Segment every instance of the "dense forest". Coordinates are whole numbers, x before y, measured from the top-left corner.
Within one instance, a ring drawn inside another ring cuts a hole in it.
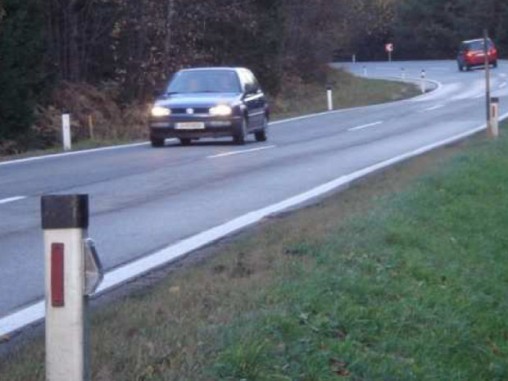
[[[349,59],[354,53],[359,60],[386,59],[383,47],[387,41],[395,44],[394,59],[453,58],[458,42],[463,39],[479,37],[486,27],[503,55],[508,46],[508,2],[501,0],[206,0],[199,1],[179,0],[0,0],[0,152],[18,152],[24,149],[51,145],[58,139],[53,125],[62,111],[95,114],[94,106],[114,100],[115,107],[106,107],[101,113],[105,123],[124,123],[127,116],[140,123],[131,110],[141,109],[165,84],[169,76],[180,67],[211,65],[249,66],[256,73],[266,90],[274,97],[289,83],[321,80],[327,62],[333,59]],[[95,98],[95,103],[86,105],[85,94],[87,99]],[[78,124],[86,124],[86,120],[77,120]]]

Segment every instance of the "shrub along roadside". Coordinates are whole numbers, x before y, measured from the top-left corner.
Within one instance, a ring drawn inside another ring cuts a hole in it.
[[[503,135],[498,141],[474,140],[465,152],[455,153],[456,147],[448,147],[379,174],[334,197],[285,218],[274,218],[259,227],[195,254],[208,258],[182,271],[172,273],[152,289],[141,291],[119,303],[100,309],[93,317],[93,380],[339,380],[347,377],[352,380],[506,380],[508,376],[508,301],[506,297],[508,282],[507,240],[508,186],[508,139]],[[44,380],[43,346],[40,342],[0,360],[0,374],[11,381]],[[415,174],[438,168],[425,176],[414,179]]]

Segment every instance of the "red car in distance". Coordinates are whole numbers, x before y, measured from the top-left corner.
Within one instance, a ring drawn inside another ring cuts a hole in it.
[[[459,71],[469,70],[473,67],[485,65],[485,52],[484,39],[478,39],[463,41],[460,45],[457,60]],[[494,43],[489,39],[487,39],[487,49],[488,63],[495,68],[497,67],[498,53]]]

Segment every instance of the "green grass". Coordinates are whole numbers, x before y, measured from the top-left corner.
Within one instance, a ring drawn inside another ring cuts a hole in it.
[[[322,112],[327,111],[327,101],[326,84],[331,85],[334,109],[351,108],[400,100],[420,95],[418,88],[413,84],[382,80],[357,77],[341,70],[330,70],[325,84],[288,84],[279,96],[270,102],[274,113],[273,119],[280,119],[304,114]]]
[[[276,293],[278,302],[263,315],[242,322],[240,330],[224,347],[215,366],[217,379],[230,380],[246,379],[267,380],[337,380],[346,375],[352,380],[508,380],[508,375],[508,237],[508,155],[506,138],[499,142],[490,142],[459,156],[444,168],[418,181],[403,193],[390,196],[367,215],[363,215],[336,229],[320,242],[304,246],[298,253],[311,259],[311,265],[302,264],[299,276],[292,279],[286,278],[270,293]],[[241,349],[263,343],[264,360],[257,363],[257,369],[244,369],[247,353]],[[257,332],[254,339],[240,339],[244,330]]]

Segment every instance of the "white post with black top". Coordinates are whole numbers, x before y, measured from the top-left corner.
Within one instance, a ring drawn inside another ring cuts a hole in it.
[[[327,107],[328,111],[332,111],[333,109],[333,101],[332,92],[332,88],[331,84],[328,84],[326,89],[327,97]]]
[[[89,220],[88,201],[88,195],[48,195],[41,198],[42,226],[44,230],[45,264],[46,344],[46,381],[90,381],[89,358],[89,345],[86,313],[87,307],[87,297],[84,292],[85,278],[85,253],[84,238],[86,237]]]

